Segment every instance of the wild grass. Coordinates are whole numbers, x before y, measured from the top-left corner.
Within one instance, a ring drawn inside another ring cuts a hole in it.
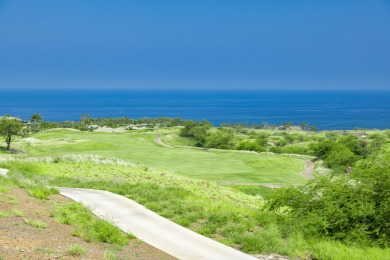
[[[59,191],[56,189],[52,188],[48,188],[44,186],[34,186],[27,189],[28,193],[32,196],[39,199],[48,199],[49,196],[53,194],[59,194]]]
[[[86,248],[82,246],[77,244],[74,244],[72,245],[68,248],[67,253],[72,256],[78,256],[85,255],[87,252]]]
[[[319,242],[311,243],[299,232],[299,227],[285,231],[278,221],[274,212],[262,210],[263,201],[257,197],[244,194],[238,191],[201,180],[192,179],[153,169],[146,171],[141,167],[136,167],[86,162],[62,161],[55,163],[38,162],[34,164],[34,170],[36,175],[48,180],[50,185],[91,188],[107,190],[130,198],[163,216],[168,218],[199,233],[220,241],[228,245],[240,247],[243,251],[251,253],[277,253],[294,257],[304,257],[314,255],[319,259],[326,258],[328,253]],[[110,224],[95,220],[91,212],[78,203],[71,203],[66,205],[57,205],[53,211],[54,219],[61,223],[70,224],[74,226],[73,234],[87,241],[103,241],[121,245],[126,244],[129,238],[121,232],[112,231]],[[25,171],[27,167],[23,166],[26,162],[13,161],[8,164],[12,176],[20,170]],[[24,172],[25,178],[33,178],[33,173]],[[381,254],[379,248],[377,254]]]
[[[333,241],[328,241],[324,240],[322,241],[317,241],[311,245],[312,252],[313,257],[317,259],[332,260],[345,260],[343,259],[360,260],[372,259],[389,260],[390,258],[390,249],[388,248],[386,249],[371,247],[364,248],[351,246],[347,246],[339,242]]]
[[[239,185],[235,185],[233,186],[228,186],[231,188],[235,190],[237,190],[249,195],[256,196],[264,197],[265,196],[269,196],[275,192],[275,190],[276,189],[267,187],[259,186],[247,186]]]
[[[55,177],[50,180],[50,185],[54,185],[103,189],[131,198],[163,216],[207,236],[218,239],[230,245],[240,244],[247,251],[260,252],[265,249],[253,243],[256,237],[269,233],[275,236],[275,241],[279,241],[271,248],[282,247],[286,242],[280,238],[281,234],[273,231],[276,225],[272,215],[261,210],[262,200],[248,195],[201,180],[197,180],[157,171],[153,169],[146,172],[141,168],[135,168],[118,165],[104,165],[89,163],[80,163],[76,164],[71,162],[47,163],[34,163],[36,174],[44,176],[50,174]],[[109,237],[106,233],[111,229],[106,225],[99,222],[92,224],[91,215],[80,205],[75,202],[65,206],[58,206],[53,213],[55,220],[62,223],[75,225],[74,234],[88,241],[93,240],[122,244],[125,240]],[[27,162],[14,162],[10,164],[11,174],[15,173],[19,168],[26,169],[21,165]]]
[[[27,224],[35,228],[40,228],[42,229],[47,227],[47,223],[44,222],[38,219],[34,219],[26,218],[25,217],[24,222]]]
[[[14,216],[19,217],[23,216],[24,214],[23,210],[15,209],[17,208],[13,208],[12,207],[11,212]]]
[[[8,186],[0,186],[0,194],[3,193],[8,193],[10,191],[10,187]]]
[[[15,196],[11,195],[9,196],[8,197],[8,203],[13,205],[17,205],[18,203],[17,198]]]
[[[262,210],[263,199],[245,194],[265,196],[273,191],[266,188],[222,187],[204,180],[209,180],[232,185],[236,182],[288,183],[293,184],[304,183],[294,177],[302,170],[302,162],[293,158],[268,154],[259,154],[223,151],[211,151],[183,148],[168,149],[153,144],[154,134],[146,133],[118,134],[82,133],[65,131],[52,131],[48,137],[45,133],[35,136],[43,141],[42,148],[38,146],[26,149],[39,157],[3,162],[11,170],[10,175],[38,184],[91,188],[108,190],[135,200],[157,213],[193,230],[229,245],[241,248],[244,252],[261,253],[277,253],[293,257],[323,259],[338,259],[335,254],[346,255],[342,251],[351,253],[350,259],[385,259],[389,251],[375,248],[360,249],[354,254],[355,248],[331,241],[319,240],[312,241],[302,235],[298,227],[286,230],[281,222],[277,221],[276,213]],[[88,240],[94,240],[92,228],[88,226],[89,231],[76,223],[90,222],[77,217],[73,220],[72,213],[78,212],[77,207],[63,210],[53,216],[75,226],[74,234]],[[56,146],[55,142],[43,143],[54,138],[65,138],[84,141],[72,142]],[[105,156],[114,156],[121,159],[110,159],[103,164]],[[175,174],[187,175],[194,178],[181,177]],[[126,164],[127,159],[136,162]],[[72,154],[67,158],[64,153]],[[241,189],[244,193],[232,189]],[[84,151],[81,145],[86,145]]]
[[[104,253],[104,259],[107,260],[116,260],[120,258],[113,252],[109,250],[105,250]]]
[[[39,248],[35,248],[34,251],[37,252],[42,252],[48,254],[53,254],[57,252],[54,251],[49,249],[41,248],[37,247]]]
[[[8,212],[4,211],[0,211],[0,218],[7,218],[11,216],[12,215]]]
[[[125,234],[112,224],[106,221],[102,220],[96,220],[91,226],[92,230],[98,240],[98,241],[113,244],[121,245],[125,245],[129,242]]]
[[[82,238],[86,241],[97,241],[104,242],[112,244],[121,245],[125,245],[128,243],[128,239],[125,234],[116,227],[110,223],[96,218],[91,212],[80,203],[73,202],[65,205],[57,205],[53,208],[52,213],[55,221],[64,224],[69,224],[75,227],[72,233],[73,235]]]

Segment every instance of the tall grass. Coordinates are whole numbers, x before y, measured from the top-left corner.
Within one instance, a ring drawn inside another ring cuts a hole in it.
[[[293,257],[325,259],[333,259],[328,248],[333,248],[337,252],[349,247],[340,244],[318,240],[312,242],[303,236],[298,227],[286,230],[282,222],[279,222],[276,213],[261,209],[264,202],[260,199],[235,190],[204,181],[182,177],[153,169],[146,171],[138,167],[104,164],[97,164],[90,162],[73,163],[61,161],[54,163],[38,162],[34,164],[34,173],[40,176],[51,176],[47,179],[50,185],[90,188],[106,190],[131,198],[155,212],[197,232],[220,241],[228,245],[241,248],[244,252],[253,253],[277,253]],[[58,205],[53,211],[54,219],[61,223],[72,224],[75,228],[73,234],[88,240],[96,240],[119,244],[126,243],[126,236],[111,230],[110,226],[93,220],[92,214],[78,203],[71,203],[67,205]],[[33,172],[24,172],[26,162],[15,161],[8,164],[12,176],[18,173],[28,178],[33,178]],[[365,258],[378,255],[383,256],[389,251],[377,249],[364,249]],[[356,258],[361,253],[356,253]]]
[[[28,193],[34,197],[38,198],[39,199],[48,199],[49,196],[53,194],[59,194],[59,192],[57,189],[44,187],[45,186],[34,186],[27,189]]]
[[[87,251],[83,246],[76,244],[72,244],[74,245],[71,245],[67,251],[68,254],[74,256],[79,256],[84,255],[88,252]]]
[[[96,218],[91,212],[80,203],[73,202],[65,205],[57,205],[53,208],[52,213],[54,220],[60,223],[65,224],[70,224],[75,227],[72,233],[75,236],[83,238],[86,241],[97,241],[120,245],[125,245],[128,243],[128,239],[125,234],[116,227],[110,223]]]
[[[47,223],[44,222],[38,219],[34,219],[26,218],[25,217],[24,222],[27,224],[33,227],[38,228],[42,228],[42,229],[47,227]]]

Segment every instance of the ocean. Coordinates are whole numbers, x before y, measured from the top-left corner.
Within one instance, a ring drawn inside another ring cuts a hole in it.
[[[203,91],[154,90],[14,90],[0,90],[1,97],[0,106],[0,115],[8,114],[28,120],[34,112],[41,114],[44,120],[50,121],[79,120],[82,114],[88,114],[94,117],[128,117],[132,118],[165,116],[173,118],[178,117],[185,119],[200,120],[206,119],[216,125],[227,122],[232,123],[259,123],[266,122],[279,125],[286,122],[292,122],[298,124],[306,122],[310,125],[317,126],[319,130],[343,130],[359,128],[376,129],[390,129],[390,91],[261,91],[223,90]]]

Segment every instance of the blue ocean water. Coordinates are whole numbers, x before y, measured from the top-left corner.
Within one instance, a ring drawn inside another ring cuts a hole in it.
[[[0,90],[1,97],[0,106],[0,115],[9,114],[25,119],[29,119],[33,113],[40,113],[44,120],[54,121],[79,120],[81,115],[85,113],[89,114],[93,117],[122,117],[127,116],[131,118],[164,116],[171,117],[180,117],[186,119],[205,119],[217,125],[226,122],[260,123],[265,122],[276,125],[291,121],[297,124],[304,122],[317,126],[319,130],[324,130],[364,128],[390,129],[390,91],[237,91],[228,91],[220,90],[216,91],[136,90]]]

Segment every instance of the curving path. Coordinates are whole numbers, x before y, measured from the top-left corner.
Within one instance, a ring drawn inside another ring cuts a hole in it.
[[[99,217],[109,221],[116,225],[123,231],[134,235],[145,242],[171,255],[180,259],[244,259],[257,259],[239,251],[198,234],[175,223],[160,216],[137,203],[123,196],[106,191],[88,189],[57,187],[61,194],[90,208],[93,213]],[[0,168],[0,175],[5,176],[9,170]]]
[[[314,175],[313,177],[312,172],[314,168],[314,162],[313,162],[309,160],[305,160],[305,168],[303,172],[300,173],[305,177],[305,178],[310,180],[313,179],[314,179]]]
[[[75,188],[58,188],[62,195],[81,203],[88,207],[98,216],[112,222],[122,230],[127,233],[133,234],[138,238],[155,247],[171,255],[180,259],[257,259],[253,257],[198,234],[166,219],[147,209],[141,205],[127,198],[107,191]]]
[[[154,142],[160,145],[164,146],[168,148],[174,148],[174,147],[167,144],[161,141],[162,136],[161,135],[157,135],[155,139],[154,138]]]

